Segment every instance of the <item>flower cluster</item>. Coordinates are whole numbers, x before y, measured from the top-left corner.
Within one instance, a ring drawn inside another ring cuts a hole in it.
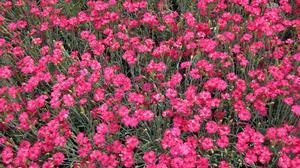
[[[21,167],[40,168],[67,167],[112,168],[116,167],[179,168],[279,167],[284,168],[297,168],[300,164],[300,56],[299,52],[300,26],[300,1],[236,0],[206,0],[182,1],[108,0],[102,1],[42,0],[38,1],[16,0],[14,1],[0,1],[0,167]]]

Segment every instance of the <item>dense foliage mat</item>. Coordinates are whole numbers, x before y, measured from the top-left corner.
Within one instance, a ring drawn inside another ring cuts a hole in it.
[[[102,168],[125,167],[170,168],[243,167],[300,168],[300,49],[299,45],[300,31],[300,0],[168,0],[107,0],[103,1],[67,0],[5,0],[0,3],[0,167],[49,168],[55,167]]]

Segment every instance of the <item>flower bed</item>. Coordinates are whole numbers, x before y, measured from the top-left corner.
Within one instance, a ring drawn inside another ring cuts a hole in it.
[[[300,49],[299,44],[300,32],[299,1],[219,0],[147,0],[123,1],[48,0],[32,1],[26,0],[0,1],[0,167],[28,167],[32,168],[71,167],[83,168],[144,167],[148,168],[265,167],[296,168],[300,166]]]

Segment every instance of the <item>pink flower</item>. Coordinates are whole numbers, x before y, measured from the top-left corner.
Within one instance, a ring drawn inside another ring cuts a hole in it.
[[[291,166],[291,160],[286,154],[282,154],[284,155],[281,155],[278,161],[278,166],[281,168],[290,168]]]
[[[237,151],[241,153],[246,151],[249,147],[248,144],[247,144],[243,142],[240,142],[236,143],[236,145]]]
[[[147,151],[149,152],[145,152],[143,156],[143,160],[144,160],[146,164],[154,164],[156,159],[156,155],[154,151]]]
[[[207,119],[211,117],[211,109],[209,109],[205,107],[201,109],[198,109],[199,113],[200,113],[200,117],[203,119]]]
[[[137,127],[135,126],[137,126],[139,121],[138,120],[136,117],[132,117],[126,116],[122,118],[122,124],[123,122],[125,126]]]
[[[43,22],[42,24],[41,22],[40,29],[41,31],[45,31],[49,29],[49,23],[47,22]]]
[[[141,94],[133,93],[129,93],[128,96],[128,101],[133,103],[134,102],[138,103],[139,104],[145,103],[144,102],[144,96]]]
[[[193,68],[193,70],[192,68],[189,72],[189,75],[194,79],[199,79],[201,77],[200,73],[198,69]]]
[[[120,154],[122,165],[124,165],[126,167],[132,167],[132,166],[134,163],[134,152],[130,150],[126,149],[121,151],[122,153]]]
[[[171,167],[178,168],[183,167],[184,166],[184,162],[182,158],[178,157],[176,157],[172,159],[171,162]]]
[[[143,16],[142,20],[141,21],[142,23],[146,23],[152,26],[157,26],[159,23],[156,16],[148,12],[146,12]]]
[[[227,136],[222,136],[218,139],[217,140],[216,142],[218,146],[222,148],[226,148],[229,144],[229,140]]]
[[[184,12],[184,17],[187,22],[188,25],[192,27],[194,27],[195,26],[197,21],[196,20],[193,16],[191,12],[186,12],[185,14]]]
[[[208,150],[214,147],[214,144],[211,138],[204,137],[203,139],[202,137],[200,141],[199,139],[200,145],[201,143],[201,148],[205,150]]]
[[[54,143],[56,146],[63,147],[65,146],[66,141],[65,137],[59,136],[55,138]]]
[[[93,136],[93,140],[96,146],[97,145],[102,145],[106,142],[105,137],[105,135],[103,134],[97,133]]]
[[[209,160],[207,158],[203,157],[199,157],[199,159],[197,161],[197,167],[202,168],[208,168],[209,166]]]
[[[9,66],[3,66],[1,67],[0,68],[0,78],[9,79],[11,77],[12,73]]]
[[[134,116],[140,120],[143,121],[149,121],[153,120],[154,116],[154,113],[150,110],[144,110],[140,109],[136,111],[135,110]]]
[[[253,153],[250,151],[249,150],[246,154],[245,158],[244,159],[247,164],[252,165],[257,161],[257,156]]]
[[[54,164],[57,165],[57,166],[62,164],[65,157],[63,153],[59,152],[56,153],[52,155],[54,156],[52,156]]]
[[[230,127],[226,125],[221,124],[221,125],[218,126],[218,133],[220,136],[224,135],[228,135],[230,132]]]
[[[102,134],[106,134],[109,130],[107,124],[103,123],[99,123],[101,124],[98,124],[97,129],[96,127],[97,133]]]
[[[188,130],[191,132],[196,132],[200,130],[200,125],[199,121],[198,121],[194,119],[190,120],[189,120],[187,124]]]
[[[257,132],[256,132],[252,134],[251,137],[251,142],[253,142],[255,144],[260,144],[264,142],[264,137],[261,133]]]
[[[74,105],[75,104],[75,100],[74,99],[70,94],[65,94],[67,95],[64,95],[62,99],[63,99],[64,103],[67,107],[70,107]]]
[[[230,168],[230,166],[228,162],[224,160],[222,161],[220,161],[218,168]]]
[[[129,65],[131,65],[135,64],[136,60],[137,61],[135,57],[135,52],[132,50],[128,50],[123,54],[122,58],[126,60],[127,61]]]
[[[201,39],[199,42],[199,43],[201,50],[205,51],[206,52],[210,52],[214,51],[215,47],[217,46],[217,42],[211,39]]]
[[[39,157],[41,153],[41,149],[39,143],[37,143],[33,145],[29,150],[28,154],[28,158],[32,159],[30,160],[35,160],[39,158],[37,157]]]
[[[170,87],[174,87],[179,84],[180,84],[180,83],[182,79],[182,75],[178,72],[176,73],[174,73],[171,78],[170,83]]]
[[[8,164],[10,164],[13,160],[14,155],[13,150],[11,147],[6,146],[6,148],[5,146],[1,153],[1,155],[3,163]]]
[[[140,143],[137,137],[135,136],[130,136],[126,137],[126,146],[127,148],[132,150],[137,147],[138,144]]]
[[[166,97],[170,99],[173,98],[175,98],[177,95],[177,91],[174,89],[170,88],[166,90]]]
[[[95,101],[99,101],[104,100],[105,96],[105,94],[104,89],[98,88],[94,90],[94,96],[93,98]]]
[[[206,128],[205,126],[207,132],[211,134],[213,134],[217,132],[218,128],[218,126],[216,122],[212,121],[208,121],[206,124]]]
[[[240,110],[242,111],[238,112],[238,116],[240,120],[245,121],[249,121],[251,118],[251,113],[247,110]]]
[[[267,147],[264,147],[261,153],[258,158],[259,162],[260,162],[264,164],[268,163],[270,161],[272,154],[270,151]]]
[[[220,91],[224,91],[227,87],[227,83],[223,80],[219,78],[210,78],[204,85],[204,87],[210,91],[213,91],[211,90],[216,89]]]

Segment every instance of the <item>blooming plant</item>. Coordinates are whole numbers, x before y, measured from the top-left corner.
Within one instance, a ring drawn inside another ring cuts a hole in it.
[[[196,168],[263,167],[300,168],[300,162],[300,0],[294,0],[198,0],[105,0],[101,1],[73,0],[5,0],[0,3],[0,167],[49,168],[55,167],[96,168],[132,167],[161,168]]]

